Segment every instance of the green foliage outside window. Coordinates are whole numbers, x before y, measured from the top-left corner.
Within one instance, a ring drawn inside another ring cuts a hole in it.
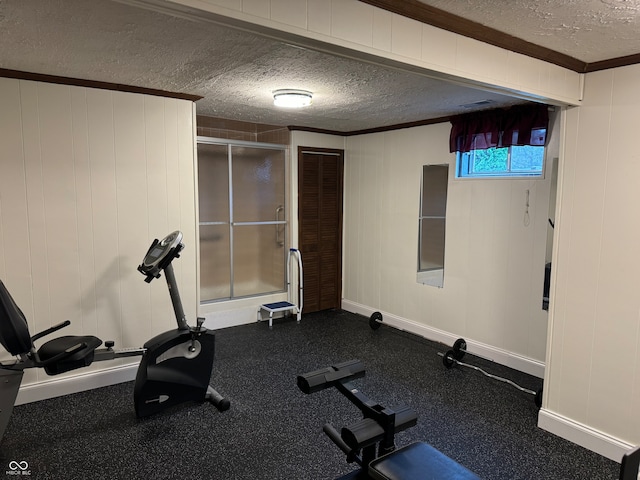
[[[542,172],[544,153],[544,147],[540,146],[515,146],[511,148],[511,171],[530,172]]]
[[[542,175],[544,160],[544,146],[514,146],[513,147],[493,148],[482,150],[473,150],[467,153],[458,153],[458,177],[491,176],[503,176]]]
[[[473,165],[469,168],[475,173],[491,173],[504,172],[508,171],[508,148],[490,148],[492,149],[480,150],[476,150],[472,152],[472,161]]]

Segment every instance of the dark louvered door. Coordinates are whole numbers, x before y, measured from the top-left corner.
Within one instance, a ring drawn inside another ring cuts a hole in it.
[[[342,150],[313,149],[306,147],[299,147],[298,156],[298,170],[299,180],[298,184],[299,218],[299,248],[303,259],[304,291],[304,312],[311,312],[341,307],[342,248],[342,225],[343,179],[344,162]]]

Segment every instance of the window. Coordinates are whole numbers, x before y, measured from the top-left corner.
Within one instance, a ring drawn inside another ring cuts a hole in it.
[[[450,136],[450,152],[456,152],[457,158],[456,177],[533,176],[543,176],[546,137],[549,121],[548,106],[539,104],[527,104],[512,107],[508,109],[498,109],[471,113],[451,118],[452,128]]]
[[[198,137],[198,161],[201,301],[205,302],[266,294],[284,290],[287,225],[285,202],[285,177],[286,147],[246,142],[225,143],[225,141]]]
[[[528,176],[539,176],[543,175],[544,159],[544,146],[526,146],[497,147],[481,150],[472,150],[468,152],[457,152],[457,177]]]

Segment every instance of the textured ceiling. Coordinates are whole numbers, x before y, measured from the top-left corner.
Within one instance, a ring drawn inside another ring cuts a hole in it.
[[[436,80],[416,73],[360,61],[293,45],[289,43],[189,16],[168,14],[123,3],[104,0],[0,0],[0,68],[121,84],[203,96],[196,104],[198,114],[276,125],[293,125],[339,131],[354,131],[441,117],[475,109],[521,103],[519,99]],[[522,1],[518,0],[423,0],[428,4],[477,21],[528,40],[588,61],[640,52],[640,35],[625,33],[628,26],[634,31],[639,0]],[[314,92],[314,106],[295,111],[273,107],[271,91],[282,88],[300,88]]]
[[[570,56],[588,63],[611,59],[640,53],[640,0],[419,0],[420,2],[476,22],[535,44]]]

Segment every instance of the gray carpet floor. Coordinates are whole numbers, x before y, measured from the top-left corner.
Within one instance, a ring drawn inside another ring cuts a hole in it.
[[[617,480],[620,465],[539,429],[533,396],[464,368],[445,369],[438,354],[449,347],[385,326],[373,332],[364,317],[337,310],[304,315],[300,325],[290,319],[276,320],[271,331],[266,322],[218,330],[212,385],[232,402],[229,411],[219,412],[210,404],[188,404],[146,419],[136,419],[133,406],[133,383],[126,383],[16,407],[0,447],[0,477],[12,461],[28,463],[32,479],[234,479],[250,480],[301,479],[333,479],[354,470],[355,464],[347,464],[341,451],[322,433],[322,424],[329,422],[339,429],[360,419],[359,411],[333,388],[308,396],[296,389],[296,375],[352,359],[362,360],[368,373],[355,383],[370,398],[388,407],[408,405],[418,413],[418,425],[396,435],[397,446],[420,440],[424,440],[486,480],[544,479]],[[542,380],[469,356],[465,360],[535,391],[542,386]]]

